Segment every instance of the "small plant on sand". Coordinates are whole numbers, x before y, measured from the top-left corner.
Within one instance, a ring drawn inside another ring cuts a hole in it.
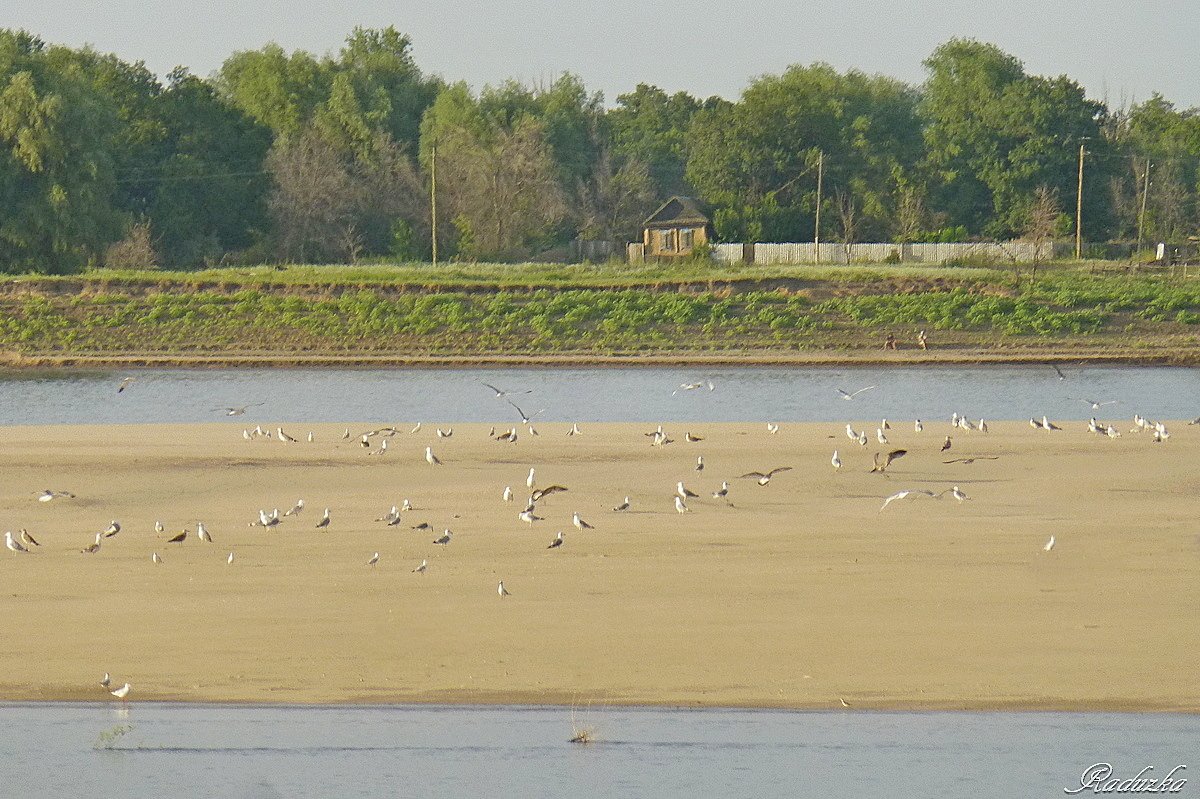
[[[115,748],[121,739],[133,729],[132,725],[126,724],[119,724],[108,730],[102,731],[98,736],[93,749],[100,750],[111,750]]]

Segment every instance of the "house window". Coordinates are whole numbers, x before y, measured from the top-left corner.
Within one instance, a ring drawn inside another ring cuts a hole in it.
[[[676,248],[675,247],[674,235],[675,231],[671,229],[662,230],[660,234],[660,249],[664,252],[674,252]]]
[[[680,251],[689,251],[693,248],[694,242],[694,230],[689,228],[680,230]]]

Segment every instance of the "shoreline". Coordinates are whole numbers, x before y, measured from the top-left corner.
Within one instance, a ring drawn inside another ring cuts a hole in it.
[[[643,697],[635,698],[607,697],[602,701],[582,702],[576,697],[548,697],[521,692],[493,697],[482,697],[473,694],[428,696],[416,694],[391,697],[349,698],[307,701],[292,699],[236,699],[226,700],[150,695],[129,701],[128,705],[147,704],[183,706],[300,708],[373,708],[522,709],[568,710],[613,708],[653,711],[691,710],[696,711],[777,711],[801,713],[829,711],[844,712],[899,713],[1034,713],[1139,714],[1200,716],[1200,704],[1182,706],[1169,702],[1147,702],[1139,700],[1106,700],[1066,701],[1058,699],[1021,699],[980,701],[953,699],[932,702],[912,699],[874,700],[855,699],[847,708],[839,702],[756,702],[658,701]],[[89,705],[121,707],[120,700],[81,695],[78,690],[65,690],[48,696],[43,690],[29,695],[5,692],[0,697],[0,705]]]
[[[932,365],[965,366],[1047,364],[1103,364],[1137,366],[1200,367],[1200,347],[1183,349],[1176,346],[1157,350],[1145,347],[1114,351],[1110,348],[1083,348],[1075,350],[1060,345],[1020,349],[968,348],[893,351],[856,349],[773,352],[757,349],[741,351],[673,351],[615,354],[581,352],[548,354],[455,353],[433,354],[409,353],[384,353],[376,354],[260,352],[184,353],[25,354],[12,352],[0,352],[0,368],[13,370],[76,369],[192,368],[201,369],[245,367],[284,368],[324,367],[343,368],[377,368],[546,367],[551,368],[701,366],[927,366]]]

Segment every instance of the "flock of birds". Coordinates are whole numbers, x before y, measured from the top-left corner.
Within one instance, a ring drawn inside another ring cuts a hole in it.
[[[510,398],[530,394],[531,390],[511,391],[483,382],[496,398],[506,401],[522,421],[500,432],[493,426],[488,436],[497,442],[516,443],[521,426],[530,437],[539,435],[532,421],[546,409],[528,413]],[[530,467],[525,480],[527,498],[515,517],[530,527],[548,518],[538,506],[545,498],[570,491],[560,484],[540,485],[535,467]],[[884,497],[878,513],[901,501],[950,497],[960,504],[972,499],[956,485],[946,489],[906,488]],[[341,437],[342,441],[354,440],[371,455],[382,456],[388,452],[388,441],[402,432],[394,426],[384,426],[353,436],[348,427]],[[271,530],[289,520],[299,519],[307,508],[304,500],[300,499],[287,511],[259,509],[249,527]],[[989,433],[985,418],[972,423],[965,415],[956,412],[950,417],[951,432],[945,435],[939,452],[951,450],[955,433]],[[274,440],[289,446],[302,441],[277,425],[273,431],[259,425],[241,431],[245,441]],[[15,554],[28,555],[41,545],[25,528],[5,533],[6,548]],[[200,542],[213,545],[214,539],[202,521],[196,521],[194,532],[188,526],[164,538],[167,544],[183,545],[191,535]],[[1165,425],[1135,414],[1132,433],[1150,433],[1154,443],[1165,443],[1171,436]],[[778,476],[794,470],[791,465],[740,473],[733,479],[754,481],[759,487],[766,487]],[[403,524],[405,515],[417,509],[407,497],[374,521],[393,527]],[[906,448],[874,452],[872,473],[886,474],[891,465],[908,454]],[[122,525],[114,519],[80,552],[96,556],[105,541],[121,533]],[[690,513],[688,501],[701,496],[679,479],[672,499],[677,514]],[[454,533],[446,526],[439,535],[428,521],[409,526],[414,530],[435,535],[431,543],[445,548],[451,544]],[[676,442],[661,425],[644,434],[652,447],[662,448]],[[1086,427],[1090,433],[1111,438],[1121,437],[1112,423],[1102,424],[1093,416]],[[67,501],[77,498],[71,491],[47,489],[37,495],[38,502]],[[866,430],[855,430],[852,423],[846,423],[845,434],[852,443],[865,448],[871,440]],[[99,683],[116,698],[126,701],[131,689],[127,682],[114,690],[108,672]],[[1032,428],[1048,432],[1062,431],[1063,427],[1044,416],[1028,420]],[[671,393],[716,389],[711,379],[682,384]],[[732,507],[730,482],[726,478],[710,495]],[[891,425],[885,417],[876,428],[874,438],[878,445],[888,445]],[[264,402],[216,408],[227,416],[241,416]],[[571,513],[571,524],[579,533],[595,529],[576,509]],[[872,385],[852,391],[836,389],[838,395],[848,402],[879,387]],[[997,455],[978,455],[942,461],[946,464],[971,464],[978,460],[997,460]],[[330,508],[326,507],[313,528],[326,531],[332,525]],[[425,447],[424,460],[430,467],[444,465],[430,445]],[[518,495],[509,484],[500,493],[502,503],[515,505]],[[558,530],[545,549],[557,549],[565,546],[565,531]],[[614,513],[627,513],[634,506],[628,496],[611,508]],[[1117,401],[1078,399],[1097,411]],[[844,468],[839,450],[835,449],[829,462],[836,472]],[[423,559],[411,571],[422,576],[429,570],[429,559]],[[453,437],[453,428],[436,428],[436,438],[443,440]],[[688,430],[682,439],[692,445],[706,440]],[[377,550],[364,562],[367,567],[377,567],[382,557]],[[706,467],[703,455],[696,456],[694,471],[701,474]],[[501,579],[496,588],[499,598],[512,596]],[[152,551],[151,562],[159,567],[166,562],[158,551]],[[921,435],[926,425],[918,418],[913,423],[914,434]],[[584,435],[577,422],[565,434],[571,437]],[[781,426],[770,421],[765,427],[769,435],[777,434]],[[159,536],[166,534],[166,526],[158,520],[153,527]],[[124,392],[136,378],[123,379],[117,393]],[[1049,553],[1056,544],[1052,535],[1042,548]],[[235,561],[235,552],[229,551],[225,559],[231,567]],[[418,434],[423,426],[418,422],[408,433]],[[316,440],[313,432],[303,437],[309,444]],[[1199,418],[1188,424],[1200,424]]]

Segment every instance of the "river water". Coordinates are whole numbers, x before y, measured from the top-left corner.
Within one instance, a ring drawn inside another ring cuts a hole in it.
[[[1192,760],[1200,750],[1200,720],[1193,716],[1160,714],[821,712],[592,708],[575,712],[574,723],[594,729],[595,744],[571,745],[572,715],[569,709],[512,707],[298,707],[131,704],[127,710],[89,703],[0,705],[5,753],[0,759],[0,792],[9,797],[158,797],[217,796],[226,798],[396,796],[505,797],[1005,797],[1061,797],[1093,763],[1110,762],[1116,775],[1131,777],[1148,765],[1158,777]],[[105,743],[117,727],[129,727],[129,732]],[[1178,795],[1196,795],[1190,782]]]
[[[505,399],[514,400],[527,414],[546,409],[538,420],[566,422],[842,421],[852,419],[942,419],[956,411],[991,420],[1049,416],[1053,419],[1084,420],[1094,414],[1104,419],[1129,419],[1135,412],[1154,419],[1190,419],[1200,416],[1200,369],[1159,367],[1063,367],[1064,380],[1049,366],[824,367],[409,369],[266,369],[148,370],[122,373],[74,371],[0,373],[0,424],[194,422],[223,420],[222,407],[257,403],[235,422],[512,422],[520,419]],[[533,392],[498,399],[484,382],[505,390]],[[849,402],[837,395],[838,387],[849,392],[876,385]],[[126,374],[138,378],[118,395],[117,388]],[[1118,403],[1096,411],[1083,400]],[[698,390],[679,390],[680,384],[704,383]]]

